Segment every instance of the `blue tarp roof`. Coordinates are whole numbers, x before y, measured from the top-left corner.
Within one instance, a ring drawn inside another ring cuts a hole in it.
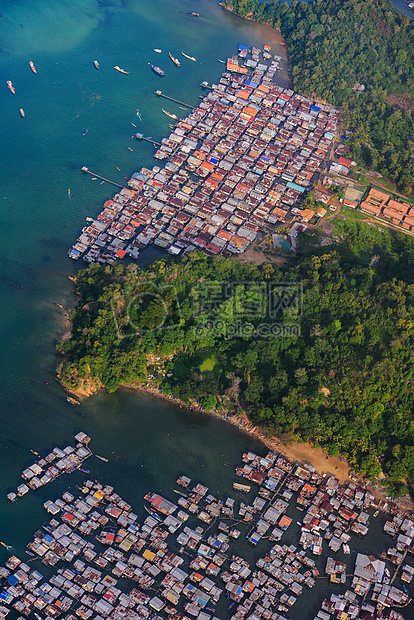
[[[15,576],[17,575],[10,575],[8,578],[8,582],[13,586],[17,584],[20,581],[18,577]]]
[[[210,157],[208,161],[211,163],[216,164],[217,164],[219,160],[212,157]]]
[[[248,46],[240,44],[238,47],[238,49],[243,51],[247,51],[249,50]]]
[[[321,108],[317,106],[313,105],[311,105],[311,110],[318,111],[320,111]]]
[[[50,534],[46,534],[43,538],[43,541],[49,544],[53,543],[55,539]]]

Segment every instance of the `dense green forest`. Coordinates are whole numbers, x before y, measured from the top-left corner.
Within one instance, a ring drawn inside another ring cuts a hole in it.
[[[394,9],[388,0],[315,0],[311,2],[293,1],[289,4],[275,1],[259,2],[252,0],[226,0],[223,4],[242,17],[248,17],[279,28],[288,44],[294,88],[299,93],[320,98],[343,108],[346,124],[353,132],[349,140],[353,156],[369,167],[375,169],[394,182],[405,192],[409,192],[414,174],[414,21]],[[366,88],[362,93],[357,90],[361,84]]]
[[[343,453],[357,471],[374,478],[383,469],[393,482],[393,494],[407,490],[400,480],[414,479],[414,427],[413,423],[414,369],[414,246],[412,238],[386,230],[382,233],[355,220],[341,221],[340,244],[315,250],[310,235],[303,235],[300,255],[279,268],[270,263],[260,265],[193,252],[179,260],[168,257],[143,270],[136,266],[119,263],[106,267],[95,264],[79,272],[76,286],[81,299],[72,314],[73,326],[72,339],[57,346],[64,357],[58,370],[62,383],[74,392],[88,381],[114,392],[120,383],[151,384],[181,400],[226,413],[246,409],[253,423],[284,438],[289,436],[325,447],[332,454]],[[264,323],[285,326],[275,336],[257,337],[253,330]],[[303,305],[294,293],[300,285],[303,290]],[[244,324],[243,332],[234,334],[234,325]],[[280,290],[286,291],[285,302],[280,303]]]

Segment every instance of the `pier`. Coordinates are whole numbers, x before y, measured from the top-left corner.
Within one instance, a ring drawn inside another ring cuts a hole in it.
[[[141,140],[152,143],[152,144],[157,146],[161,146],[161,143],[157,142],[150,138],[146,137],[141,133],[139,133],[139,132],[135,134],[135,137],[139,140]]]
[[[187,107],[193,109],[195,109],[195,106],[193,106],[184,102],[178,100],[168,96],[162,93],[162,91],[158,90],[153,92],[158,96],[165,98],[169,100]]]
[[[84,165],[81,169],[82,171],[87,173],[102,180],[121,188],[121,189],[125,189],[123,185],[120,184],[103,177],[98,174],[92,172],[85,166]]]
[[[394,573],[392,577],[390,582],[390,586],[392,585],[395,579],[396,578],[400,568],[402,566],[403,562],[405,559],[408,552],[408,549],[406,548],[403,555],[398,563]]]

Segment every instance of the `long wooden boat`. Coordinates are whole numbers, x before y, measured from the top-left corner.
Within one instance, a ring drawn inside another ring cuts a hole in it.
[[[128,75],[128,72],[122,69],[118,66],[114,66],[114,69],[121,73],[126,74],[124,75]]]
[[[15,88],[13,86],[12,82],[9,80],[7,80],[7,86],[14,96],[15,92]]]
[[[250,491],[251,487],[251,486],[238,483],[234,482],[233,484],[233,488],[236,490],[246,492],[246,493]]]
[[[195,62],[196,62],[196,59],[193,57],[188,55],[183,52],[181,52],[183,56]]]
[[[180,68],[181,64],[178,59],[174,57],[171,53],[172,52],[169,52],[169,56],[170,58],[178,68],[179,66]]]
[[[37,74],[37,71],[35,66],[33,62],[31,61],[29,61],[29,65],[30,67],[33,72],[33,73]]]
[[[170,117],[171,118],[175,120],[178,120],[178,117],[174,114],[167,111],[162,108],[163,113]]]

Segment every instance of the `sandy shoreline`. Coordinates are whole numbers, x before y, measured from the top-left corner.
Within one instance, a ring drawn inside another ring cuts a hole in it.
[[[208,414],[231,424],[240,430],[260,441],[271,451],[282,454],[292,461],[311,465],[321,474],[335,475],[341,485],[347,481],[352,480],[361,487],[367,488],[374,495],[377,500],[382,500],[384,504],[388,502],[385,490],[379,485],[365,484],[363,479],[354,472],[348,462],[340,456],[331,456],[321,448],[314,447],[309,444],[292,441],[287,444],[282,443],[276,436],[269,437],[262,431],[252,425],[245,413],[240,414],[222,414],[216,411],[206,411],[199,406],[195,406],[166,395],[156,388],[151,387],[126,384],[121,384],[120,388],[130,389],[165,400],[196,413]],[[407,496],[393,502],[402,510],[409,512],[414,512],[414,502]]]

